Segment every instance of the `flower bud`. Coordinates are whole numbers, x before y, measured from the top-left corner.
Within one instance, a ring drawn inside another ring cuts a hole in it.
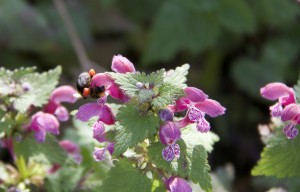
[[[97,121],[93,126],[93,138],[97,140],[97,141],[101,143],[107,141],[105,137],[105,129],[104,125],[101,121]]]
[[[111,65],[112,70],[118,73],[124,73],[131,72],[135,72],[135,68],[133,64],[125,57],[124,57],[121,55],[116,55],[118,56],[114,56],[112,62],[112,67]]]
[[[179,139],[180,139],[181,134],[180,130],[174,122],[170,121],[169,121],[162,126],[159,131],[159,135],[161,142],[165,145],[169,145],[173,144]]]
[[[160,111],[159,114],[160,119],[164,121],[172,121],[174,116],[174,113],[172,112],[168,109],[164,109]]]
[[[172,192],[192,192],[192,189],[186,180],[182,179],[183,178],[176,177],[172,176],[174,177],[170,177],[166,182],[166,188]]]
[[[28,92],[31,88],[31,86],[28,82],[24,82],[22,85],[22,88],[24,92]]]

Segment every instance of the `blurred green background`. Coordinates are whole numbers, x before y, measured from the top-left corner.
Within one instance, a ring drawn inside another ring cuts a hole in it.
[[[112,55],[121,54],[133,62],[138,70],[149,72],[161,68],[171,69],[184,63],[190,63],[191,69],[188,78],[188,85],[200,88],[228,109],[226,115],[213,119],[209,119],[212,124],[212,130],[220,135],[221,141],[216,146],[210,158],[213,171],[229,162],[234,166],[235,178],[232,184],[232,189],[236,191],[254,191],[264,190],[266,186],[255,186],[249,172],[259,158],[262,147],[257,129],[258,123],[267,123],[269,116],[268,106],[272,103],[262,99],[259,94],[259,88],[272,81],[280,81],[291,85],[295,84],[299,76],[300,68],[299,62],[300,42],[300,4],[295,0],[157,0],[8,0],[0,0],[0,66],[12,69],[24,66],[38,66],[38,71],[43,71],[59,65],[63,66],[63,76],[60,83],[75,85],[77,75],[82,71],[93,67],[99,72],[110,69]],[[74,29],[83,45],[90,63],[80,62],[72,44],[72,39],[66,27],[68,25],[59,11],[65,6],[68,10],[64,13],[69,15]]]

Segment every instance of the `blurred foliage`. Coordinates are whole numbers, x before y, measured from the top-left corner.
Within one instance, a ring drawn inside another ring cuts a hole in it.
[[[227,109],[227,115],[212,121],[213,129],[220,135],[221,141],[216,145],[216,149],[212,155],[212,163],[216,165],[231,161],[237,170],[237,179],[249,176],[249,171],[259,157],[261,146],[257,132],[255,128],[258,123],[267,121],[267,102],[259,98],[259,88],[272,81],[282,81],[288,84],[295,84],[300,68],[299,62],[300,28],[299,22],[300,4],[295,0],[184,0],[134,0],[130,1],[116,0],[63,0],[66,4],[74,25],[86,49],[90,59],[98,64],[95,68],[100,67],[109,68],[112,55],[121,53],[127,57],[136,64],[138,69],[144,68],[148,69],[162,67],[170,68],[185,63],[191,63],[190,84],[200,87],[212,97],[220,101]],[[75,85],[74,80],[83,68],[79,63],[70,42],[70,38],[53,2],[49,0],[0,0],[0,65],[9,68],[37,65],[39,70],[46,70],[59,64],[63,66],[64,78],[62,82]],[[235,186],[241,191],[251,190],[249,183]],[[226,150],[228,155],[223,155]]]

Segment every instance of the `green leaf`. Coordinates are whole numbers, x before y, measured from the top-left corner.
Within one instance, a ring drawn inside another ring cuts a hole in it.
[[[155,192],[166,192],[166,189],[164,183],[159,180],[154,179],[152,183],[152,190],[150,191]]]
[[[261,155],[261,158],[258,163],[254,168],[251,173],[255,176],[263,175],[266,176],[274,176],[279,178],[300,176],[300,153],[299,155],[300,141],[298,136],[294,140],[290,140],[284,137],[284,134],[280,133],[281,134],[273,138],[264,149]]]
[[[165,83],[169,83],[173,85],[177,86],[181,88],[183,88],[187,87],[186,83],[187,79],[188,71],[190,67],[189,64],[185,64],[179,67],[175,67],[177,68],[175,70],[171,70],[167,71],[166,75],[164,79]]]
[[[214,133],[210,131],[206,133],[199,133],[201,132],[197,131],[196,124],[192,124],[182,130],[181,138],[185,141],[186,144],[191,146],[192,149],[192,146],[201,145],[204,147],[207,152],[212,152],[214,143],[218,142],[219,141],[219,137]]]
[[[161,108],[173,103],[173,102],[181,97],[185,94],[182,88],[173,85],[168,83],[166,83],[159,87],[158,96],[154,97],[151,104],[155,107],[157,107]]]
[[[32,105],[38,107],[39,107],[46,103],[51,93],[57,84],[58,82],[59,77],[61,73],[61,67],[59,66],[54,69],[40,74],[37,73],[33,74],[29,74],[23,78],[22,79],[23,82],[25,82],[29,83],[31,87],[29,91],[21,95],[14,100],[14,107],[21,112],[26,112],[27,109]]]
[[[212,191],[211,177],[209,173],[210,169],[207,158],[207,154],[203,146],[199,145],[193,148],[193,149],[194,150],[189,152],[192,153],[191,163],[190,172],[190,179],[195,183],[199,183],[199,184],[203,190],[208,191]],[[189,150],[189,148],[186,149]]]
[[[55,163],[62,165],[68,160],[69,162],[69,160],[66,153],[60,146],[56,140],[53,136],[47,135],[46,139],[44,143],[39,143],[31,136],[26,138],[22,141],[18,142],[16,142],[14,146],[14,150],[17,156],[23,156],[25,159],[34,158],[34,160],[39,161],[46,163],[52,164]]]
[[[4,121],[0,121],[0,135],[3,134],[3,136],[6,135],[10,135],[14,126],[16,125],[16,122],[10,119],[4,119]],[[1,139],[1,135],[0,137]]]
[[[135,73],[120,74],[114,73],[110,73],[113,77],[118,85],[120,85],[120,88],[125,91],[126,94],[132,97],[133,97],[137,96],[141,89],[137,88],[136,84],[138,83],[138,82],[148,86],[147,89],[152,89],[148,87],[151,85],[153,88],[153,86],[158,87],[163,83],[164,74],[165,70],[163,69],[156,72],[152,72],[151,74],[147,75],[144,73],[137,72]]]
[[[2,96],[6,96],[10,94],[12,94],[18,91],[17,88],[18,90],[17,84],[20,84],[20,79],[27,75],[31,73],[35,70],[35,67],[26,68],[22,67],[13,71],[5,69],[6,68],[1,67],[0,70],[0,95]]]
[[[118,156],[123,153],[128,149],[126,148],[132,147],[140,142],[144,141],[144,140],[157,132],[159,127],[159,118],[155,116],[144,115],[139,113],[138,109],[134,106],[130,105],[125,106],[120,108],[117,115],[117,119],[121,126],[118,127],[118,129],[115,140],[115,148],[114,155]]]
[[[127,161],[122,159],[116,164],[116,166],[112,168],[111,168],[106,179],[104,179],[103,184],[100,189],[100,191],[107,192],[111,191],[112,192],[151,192],[151,180],[146,177],[142,174]]]
[[[60,169],[53,174],[48,175],[46,179],[45,187],[47,191],[52,192],[65,192],[74,191],[75,188],[79,183],[80,178],[82,177],[83,169],[79,167],[61,167]]]

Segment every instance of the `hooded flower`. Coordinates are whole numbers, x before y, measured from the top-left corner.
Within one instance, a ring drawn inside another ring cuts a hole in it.
[[[67,109],[63,106],[60,104],[63,102],[71,103],[75,103],[77,101],[77,97],[74,96],[77,92],[73,87],[69,86],[61,86],[57,88],[51,93],[51,95],[48,103],[44,108],[44,112],[48,113],[53,114],[56,116],[59,121],[67,121],[69,118],[69,113]]]
[[[44,142],[46,136],[46,132],[53,133],[51,134],[58,135],[59,133],[59,123],[55,116],[54,116],[51,114],[42,112],[38,112],[32,116],[31,122],[29,126],[29,129],[35,132],[35,139],[39,142]]]
[[[222,106],[221,107],[220,103],[214,100],[210,99],[208,99],[208,97],[204,92],[199,89],[192,87],[188,87],[184,89],[184,90],[186,94],[185,96],[176,101],[176,105],[174,106],[170,106],[170,109],[176,112],[177,111],[182,111],[187,109],[187,113],[185,117],[183,119],[176,122],[177,126],[181,128],[186,126],[191,123],[196,123],[197,130],[203,133],[205,133],[209,131],[210,130],[210,126],[209,122],[205,119],[205,115],[207,114],[212,117],[215,117],[224,114],[226,109]]]
[[[192,192],[192,188],[190,186],[187,181],[181,178],[172,176],[172,177],[169,178],[165,183],[167,190],[169,190],[171,192]]]
[[[97,102],[84,104],[85,105],[81,106],[76,114],[76,119],[78,119],[85,122],[89,120],[91,118],[95,116],[97,116],[99,117],[98,121],[100,121],[108,125],[111,125],[115,123],[115,117],[112,112],[110,107],[108,105],[104,104],[106,102],[102,99],[107,99],[105,98],[99,98]]]
[[[282,83],[274,82],[276,83],[270,83],[260,89],[260,92],[263,97],[269,100],[279,100],[274,105],[270,107],[272,117],[280,117],[282,114],[283,108],[288,105],[296,102],[295,93],[293,89],[289,87]]]
[[[125,57],[124,57],[121,55],[116,55],[118,56],[114,56],[112,61],[112,65],[111,67],[114,72],[119,73],[135,72],[135,68],[133,64]]]

